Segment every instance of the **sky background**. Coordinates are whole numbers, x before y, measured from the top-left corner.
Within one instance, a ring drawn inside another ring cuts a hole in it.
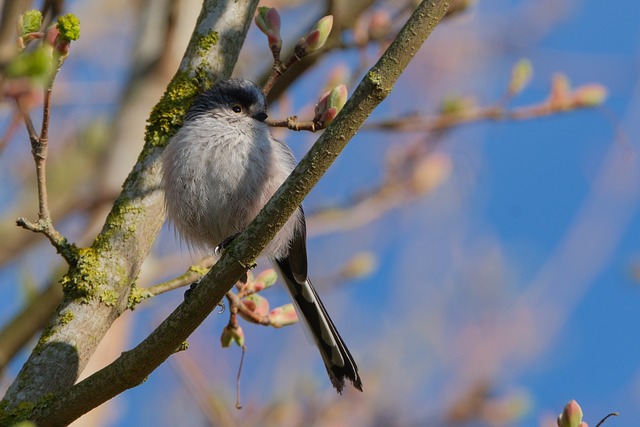
[[[503,96],[514,63],[525,57],[533,63],[534,75],[529,86],[508,104],[512,108],[540,103],[548,97],[552,75],[562,71],[575,87],[595,82],[608,88],[609,97],[602,107],[531,120],[472,123],[456,127],[433,142],[433,149],[452,166],[440,185],[427,194],[384,214],[376,222],[328,233],[321,218],[309,223],[310,273],[328,309],[361,368],[365,392],[362,396],[345,393],[355,407],[389,417],[398,425],[445,425],[447,409],[473,388],[486,385],[492,404],[479,425],[490,425],[492,407],[516,414],[506,425],[529,426],[551,425],[566,402],[577,399],[591,427],[609,412],[621,413],[606,426],[630,426],[640,417],[640,341],[635,330],[640,323],[640,288],[633,269],[640,268],[639,166],[640,88],[639,84],[640,2],[480,0],[470,11],[439,26],[370,121],[416,112],[430,117],[445,96],[473,96],[479,105],[489,105]],[[219,335],[227,317],[212,314],[190,339],[190,349],[156,370],[142,386],[126,392],[113,402],[110,425],[203,425],[205,419],[185,387],[191,372],[215,398],[233,405],[239,348],[219,349]],[[278,330],[243,324],[248,348],[243,375],[243,411],[229,410],[239,424],[271,402],[299,399],[307,410],[314,401],[338,401],[326,379],[322,362],[298,325]],[[123,68],[130,52],[132,21],[125,18],[115,28],[109,16],[104,25],[85,28],[58,80],[68,87],[55,113],[52,135],[63,136],[65,119],[81,123],[107,119],[114,109],[125,77]],[[381,181],[386,162],[397,151],[426,138],[420,133],[378,133],[364,130],[358,134],[304,203],[310,215],[331,206],[340,206]],[[27,268],[37,282],[47,276],[41,266],[53,264],[50,247],[44,246],[0,271],[0,322],[11,318],[24,298],[24,290],[15,284]],[[328,72],[340,64],[354,68],[361,56],[349,52],[331,55],[291,89],[285,102],[271,106],[271,118],[285,111],[309,111]],[[140,341],[183,299],[181,290],[149,301],[127,317],[126,349]],[[377,259],[375,271],[367,277],[335,284],[335,274],[348,258],[366,251]],[[170,227],[166,227],[153,254],[156,259],[181,249],[171,276],[199,257],[178,246]],[[21,132],[0,156],[0,175],[5,182],[21,181],[9,163],[29,156]],[[318,14],[311,8],[283,12],[284,37],[309,26]],[[279,132],[301,158],[317,136]],[[282,287],[265,292],[272,307],[288,302]],[[66,7],[87,22],[92,8],[72,0]],[[14,185],[0,186],[0,199],[7,207],[16,197]],[[350,425],[373,425],[372,418],[353,412]],[[235,75],[256,79],[256,71],[240,62]],[[262,44],[245,49],[245,61],[253,54],[268,55]],[[26,357],[26,352],[10,368],[4,378],[14,376]],[[262,42],[260,35],[252,28],[248,41]],[[108,39],[99,49],[84,44]],[[366,53],[374,60],[379,52],[372,48]],[[66,224],[71,233],[78,225]],[[159,267],[151,261],[145,268]]]

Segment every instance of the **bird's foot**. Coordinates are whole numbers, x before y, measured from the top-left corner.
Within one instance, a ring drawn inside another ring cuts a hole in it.
[[[189,289],[187,289],[184,293],[184,301],[188,301],[189,297],[191,293],[196,287],[199,283],[200,282],[194,282],[190,284]]]
[[[228,237],[214,248],[214,252],[216,256],[221,256],[222,254],[226,249],[240,233],[238,233]]]

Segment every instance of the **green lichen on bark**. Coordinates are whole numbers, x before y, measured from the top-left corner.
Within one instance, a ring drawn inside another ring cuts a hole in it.
[[[131,290],[129,294],[127,307],[131,310],[135,310],[136,306],[146,299],[154,295],[146,289],[135,286],[132,286]]]
[[[83,248],[78,250],[78,258],[76,264],[70,267],[69,272],[60,280],[65,294],[71,297],[88,300],[95,296],[95,292],[101,286],[105,286],[108,284],[106,275],[103,270],[100,257],[94,249],[90,248]]]
[[[62,325],[65,325],[72,321],[75,317],[75,316],[74,312],[70,311],[66,311],[62,313],[59,318]]]
[[[0,427],[10,426],[14,427],[23,426],[21,427],[36,426],[36,424],[28,420],[32,419],[34,409],[38,408],[47,407],[56,397],[56,393],[47,393],[35,402],[27,401],[22,401],[14,408],[8,411],[6,410],[7,402],[3,401],[0,405]]]
[[[208,268],[196,265],[191,265],[188,270],[192,272],[196,273],[202,276],[203,276],[211,269],[209,268]]]
[[[197,55],[201,57],[205,57],[215,45],[217,45],[219,38],[218,32],[213,30],[205,34],[198,35],[194,42],[197,49]]]
[[[211,76],[208,71],[209,65],[205,59],[219,40],[219,35],[217,31],[212,30],[204,34],[199,34],[191,41],[190,48],[201,62],[197,65],[193,64],[177,72],[160,100],[153,109],[148,120],[145,138],[147,144],[153,146],[164,146],[168,140],[182,125],[183,119],[194,97],[209,86],[211,82]]]
[[[131,234],[135,233],[135,227],[128,222],[127,215],[136,214],[141,212],[142,208],[138,206],[134,206],[131,199],[130,200],[123,192],[115,202],[113,207],[108,216],[105,226],[94,242],[92,248],[98,253],[107,253],[111,248],[111,243],[115,233],[125,232],[121,239],[127,240]],[[128,180],[132,179],[130,175]]]
[[[151,112],[148,122],[145,138],[146,144],[153,146],[164,146],[170,136],[176,133],[182,124],[184,116],[193,99],[200,91],[200,85],[197,78],[192,76],[190,72],[186,71],[180,71],[176,75],[168,87],[161,99]]]
[[[99,296],[101,302],[105,304],[106,305],[111,307],[116,305],[118,300],[118,294],[112,289],[108,289],[103,291],[102,291]]]

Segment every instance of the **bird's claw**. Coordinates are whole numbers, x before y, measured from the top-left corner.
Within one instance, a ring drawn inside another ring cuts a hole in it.
[[[189,289],[187,289],[184,293],[184,301],[188,301],[189,297],[191,293],[196,287],[199,283],[200,282],[194,282],[190,284]]]
[[[219,257],[225,250],[233,241],[239,234],[240,233],[238,233],[228,237],[214,248],[214,254]]]

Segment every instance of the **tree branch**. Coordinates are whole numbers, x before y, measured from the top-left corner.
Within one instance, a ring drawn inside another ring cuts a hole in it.
[[[140,290],[144,295],[144,299],[165,293],[193,283],[199,281],[214,264],[215,260],[213,256],[206,256],[200,260],[194,265],[190,266],[184,274],[164,282],[145,288],[141,288]]]
[[[20,218],[15,222],[18,226],[34,232],[44,234],[69,265],[74,265],[77,256],[73,245],[55,229],[50,215],[46,177],[46,164],[48,153],[48,132],[49,126],[51,97],[54,81],[61,66],[64,62],[64,57],[54,55],[56,65],[50,75],[44,92],[43,115],[40,135],[38,136],[28,111],[21,103],[19,97],[15,98],[18,108],[24,120],[31,145],[33,158],[35,163],[38,200],[38,221],[33,223],[24,218]]]
[[[132,350],[125,353],[110,365],[58,395],[55,399],[37,405],[32,414],[34,419],[42,426],[67,424],[88,408],[95,407],[125,390],[139,384],[155,369],[170,356],[210,313],[216,305],[244,274],[248,266],[252,265],[263,249],[275,235],[340,153],[372,111],[390,92],[399,76],[448,9],[451,0],[424,0],[401,30],[397,37],[377,63],[367,74],[334,122],[327,129],[281,187],[249,226],[231,245],[191,294],[189,300],[182,303],[144,340]]]

